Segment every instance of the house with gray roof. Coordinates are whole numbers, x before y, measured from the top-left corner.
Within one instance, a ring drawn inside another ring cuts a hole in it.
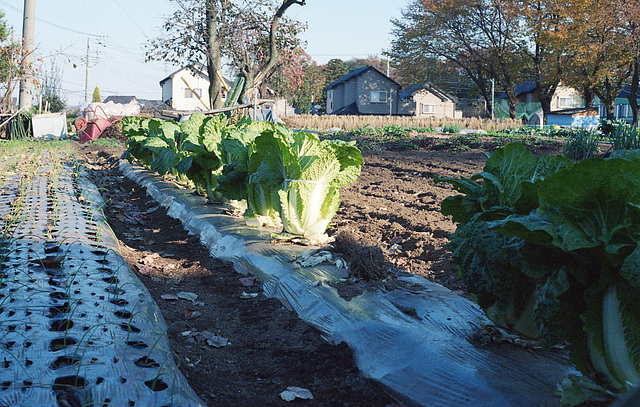
[[[327,114],[346,115],[398,115],[398,95],[401,88],[399,84],[372,66],[364,66],[348,73],[325,87],[327,108],[326,109]]]
[[[107,103],[111,102],[119,104],[123,104],[134,103],[142,105],[142,102],[135,96],[119,96],[115,95],[117,96],[109,96],[103,100],[103,103]]]
[[[426,83],[413,85],[403,90],[399,94],[398,115],[414,116],[420,118],[432,117],[443,118],[461,118],[463,112],[456,110],[456,103],[453,97],[429,84]]]

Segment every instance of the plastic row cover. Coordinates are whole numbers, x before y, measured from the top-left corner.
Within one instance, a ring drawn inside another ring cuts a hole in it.
[[[404,279],[411,290],[396,290],[389,292],[367,292],[348,301],[340,297],[335,289],[324,283],[346,276],[346,271],[328,266],[298,267],[293,259],[309,248],[272,245],[269,231],[247,228],[243,220],[220,214],[215,206],[206,204],[205,199],[176,188],[145,170],[122,161],[119,167],[126,176],[147,188],[147,193],[168,209],[170,215],[181,220],[187,229],[197,234],[215,257],[233,262],[237,271],[244,274],[251,273],[262,281],[266,295],[277,298],[284,304],[297,312],[302,319],[318,328],[334,343],[345,341],[353,351],[360,370],[367,376],[379,381],[403,402],[412,405],[449,407],[454,406],[552,406],[560,404],[553,393],[557,385],[568,373],[579,374],[561,357],[504,344],[486,348],[475,346],[470,338],[480,325],[487,322],[486,316],[476,305],[443,287],[417,276]],[[416,312],[404,313],[408,309]]]
[[[0,406],[204,406],[188,385],[174,363],[165,333],[167,328],[155,303],[119,253],[117,243],[100,210],[103,201],[95,187],[69,165],[54,170],[50,159],[42,159],[39,169],[32,175],[13,173],[3,176],[0,200],[0,214],[6,236],[1,242],[0,297],[0,348],[3,352],[3,367],[0,371]]]

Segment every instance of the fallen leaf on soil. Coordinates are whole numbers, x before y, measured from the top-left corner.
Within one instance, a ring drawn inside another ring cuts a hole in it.
[[[139,269],[139,272],[144,275],[147,275],[151,273],[152,269],[152,267],[148,265],[144,265],[143,267]]]
[[[156,206],[152,208],[151,208],[144,212],[145,214],[149,214],[154,212],[160,208],[162,206]]]
[[[174,264],[167,264],[163,266],[162,267],[162,271],[164,271],[171,270],[176,268],[176,265]]]
[[[258,293],[247,293],[243,291],[242,295],[241,293],[241,298],[247,299],[250,298],[255,298],[260,294]]]
[[[187,308],[185,311],[184,315],[185,319],[189,320],[194,319],[200,316],[202,314],[198,311]]]
[[[180,298],[177,295],[173,294],[165,294],[161,295],[161,298],[165,300],[177,300]]]
[[[300,255],[296,261],[301,267],[313,267],[321,263],[326,262],[332,262],[333,256],[331,252],[324,250],[312,250],[304,253]]]
[[[159,254],[157,253],[153,253],[139,260],[140,263],[147,265],[151,265],[159,256]]]
[[[198,295],[194,293],[190,292],[179,292],[176,297],[194,302],[195,302],[198,297]]]
[[[286,390],[280,393],[280,397],[285,401],[292,401],[297,398],[304,399],[313,399],[313,395],[309,390],[302,388],[294,386],[289,386]]]
[[[223,347],[228,345],[229,343],[228,339],[215,334],[209,331],[204,331],[200,333],[200,336],[206,339],[208,345],[217,348]]]
[[[244,277],[238,279],[240,283],[244,286],[249,287],[254,285],[255,281],[255,277]]]

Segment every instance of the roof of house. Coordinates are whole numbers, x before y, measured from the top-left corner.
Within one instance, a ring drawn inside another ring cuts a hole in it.
[[[337,110],[332,113],[335,115],[360,115],[360,112],[356,103],[357,102],[354,102]]]
[[[339,85],[359,76],[370,70],[373,70],[389,80],[390,81],[399,86],[401,86],[397,82],[387,76],[372,66],[368,65],[370,66],[365,66],[354,70],[339,78],[324,88],[325,91],[336,87]]]
[[[177,74],[181,72],[186,69],[190,70],[192,73],[200,75],[208,80],[208,75],[203,71],[204,67],[205,66],[198,65],[200,66],[195,66],[191,65],[191,66],[182,67],[179,69],[175,71],[165,78],[163,79],[159,82],[161,86],[167,81],[171,79]]]
[[[161,100],[141,99],[140,98],[140,103],[142,103],[143,110],[144,109],[148,109],[160,107],[164,105],[164,102]]]
[[[134,102],[138,102],[139,104],[140,100],[137,97],[133,96],[109,96],[103,100],[103,103],[113,102],[114,103],[122,104],[126,104]]]
[[[453,100],[453,97],[442,91],[426,83],[420,84],[413,85],[399,92],[399,99],[402,100],[411,97],[417,93],[422,90],[426,90],[433,94],[444,102],[448,100]]]
[[[170,74],[170,75],[160,81],[161,86],[168,80],[173,78],[177,74],[185,69],[190,69],[192,72],[200,75],[208,81],[210,77],[204,72],[205,66],[200,66],[196,68],[192,68],[191,66],[186,66],[188,67],[183,67]],[[229,88],[231,88],[234,82],[223,76],[223,78]]]
[[[518,84],[514,86],[514,96],[517,97],[523,94],[529,93],[534,91],[537,86],[535,81],[525,81]],[[496,98],[505,99],[507,98],[507,94],[504,92],[499,93],[501,94],[496,94]]]
[[[578,116],[599,116],[598,108],[592,108],[586,107],[588,108],[572,108],[553,111],[549,112],[549,115]]]
[[[617,98],[620,98],[629,99],[631,95],[631,86],[627,85],[622,88],[617,96]],[[636,96],[640,101],[640,89]]]

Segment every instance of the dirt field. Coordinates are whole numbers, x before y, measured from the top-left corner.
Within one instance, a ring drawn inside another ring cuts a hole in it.
[[[169,328],[168,334],[178,363],[193,388],[209,406],[257,406],[261,405],[332,406],[401,406],[376,383],[360,376],[347,346],[327,344],[315,329],[307,325],[277,302],[260,294],[252,299],[242,293],[260,293],[262,289],[250,279],[243,279],[226,264],[211,258],[195,237],[187,234],[179,222],[166,216],[166,211],[148,198],[144,190],[124,178],[117,170],[117,159],[124,150],[122,143],[118,148],[78,144],[81,157],[93,168],[94,179],[107,202],[105,213],[120,242],[123,255],[145,284],[162,311]],[[454,192],[447,184],[435,184],[432,176],[469,176],[481,169],[486,158],[482,149],[456,152],[432,148],[428,142],[423,149],[415,150],[384,146],[362,149],[366,164],[357,182],[343,189],[343,202],[328,233],[334,236],[347,229],[364,244],[381,248],[392,269],[423,275],[464,295],[464,290],[446,247],[448,237],[455,229],[454,224],[439,213],[441,201]],[[280,395],[289,385],[307,389],[313,394],[314,400],[283,401]],[[166,294],[189,292],[199,295],[195,302],[166,299]],[[377,283],[353,282],[356,290],[375,289]]]

